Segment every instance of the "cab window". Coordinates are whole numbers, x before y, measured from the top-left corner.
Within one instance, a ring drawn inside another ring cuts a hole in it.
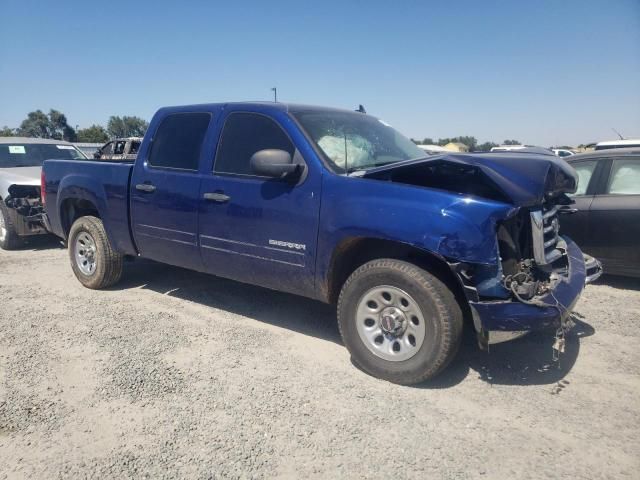
[[[225,123],[215,161],[214,172],[241,175],[252,175],[250,160],[253,154],[263,149],[277,149],[289,152],[292,157],[294,156],[295,148],[288,136],[275,121],[261,114],[247,113],[231,113]]]

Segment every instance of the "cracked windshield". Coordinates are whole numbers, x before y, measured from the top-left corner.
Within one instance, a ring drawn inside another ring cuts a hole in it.
[[[383,121],[362,113],[334,112],[321,113],[301,112],[294,115],[324,154],[331,168],[336,172],[347,173],[385,165],[401,161],[425,157],[425,153],[412,142]]]

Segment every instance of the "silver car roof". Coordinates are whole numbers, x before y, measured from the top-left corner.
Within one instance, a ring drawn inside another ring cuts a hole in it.
[[[53,144],[68,145],[72,145],[72,142],[50,139],[37,138],[23,137],[0,137],[0,144]]]
[[[578,154],[562,158],[569,163],[579,160],[583,159],[596,158],[601,158],[605,157],[609,158],[613,157],[633,155],[640,155],[640,147],[630,147],[626,148],[618,148],[604,149],[583,153]]]

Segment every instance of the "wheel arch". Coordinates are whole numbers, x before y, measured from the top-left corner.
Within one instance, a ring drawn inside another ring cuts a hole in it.
[[[358,268],[369,261],[381,258],[391,258],[410,262],[428,271],[442,281],[454,294],[464,314],[469,310],[463,286],[449,264],[442,256],[428,250],[409,244],[397,241],[371,237],[350,237],[342,240],[336,247],[333,252],[325,280],[324,290],[327,302],[332,304],[336,303],[342,287],[349,276]]]
[[[72,197],[68,197],[61,202],[59,210],[61,226],[64,234],[64,238],[67,239],[73,223],[79,218],[86,216],[93,216],[99,218],[101,218],[98,207],[90,200]]]

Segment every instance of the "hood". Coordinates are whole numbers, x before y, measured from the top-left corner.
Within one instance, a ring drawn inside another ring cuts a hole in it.
[[[446,154],[415,160],[411,160],[369,170],[361,176],[365,178],[377,179],[447,190],[456,193],[468,194],[505,202],[521,207],[540,205],[544,200],[576,191],[578,178],[574,169],[566,162],[559,157],[546,155],[508,153],[497,154]]]

